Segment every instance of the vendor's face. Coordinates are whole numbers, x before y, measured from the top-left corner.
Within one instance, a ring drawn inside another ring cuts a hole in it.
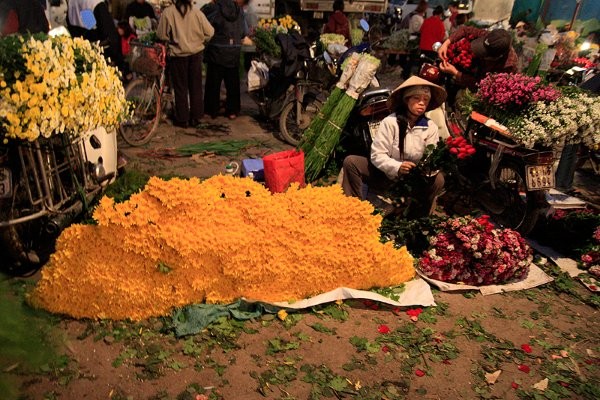
[[[414,95],[407,98],[406,101],[408,110],[411,114],[419,116],[424,114],[428,106],[431,99],[429,95],[424,94],[422,95]]]

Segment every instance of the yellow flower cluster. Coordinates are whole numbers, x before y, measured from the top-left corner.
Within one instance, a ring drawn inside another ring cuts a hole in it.
[[[25,61],[26,72],[17,76],[17,81],[8,85],[4,78],[6,71],[0,71],[0,130],[4,130],[7,138],[33,141],[40,136],[48,137],[52,135],[66,132],[77,135],[101,126],[110,127],[117,126],[128,109],[123,88],[118,71],[115,67],[108,66],[99,46],[83,39],[61,36],[39,40],[32,37],[23,41],[21,51]]]
[[[263,18],[258,21],[258,28],[261,29],[277,32],[275,33],[284,32],[286,33],[290,30],[296,30],[300,33],[300,26],[290,15],[286,15],[278,18]]]
[[[164,181],[153,177],[142,191],[125,203],[115,204],[111,198],[104,197],[93,215],[99,225],[75,225],[66,229],[58,240],[56,251],[42,271],[42,276],[30,298],[32,305],[78,318],[142,319],[152,316],[168,315],[173,307],[202,302],[223,303],[241,297],[272,302],[300,299],[342,286],[365,289],[397,285],[414,277],[413,259],[405,248],[397,249],[389,242],[383,245],[379,240],[380,216],[372,215],[373,208],[369,203],[343,196],[340,186],[292,188],[285,193],[271,195],[267,189],[250,179],[218,175],[202,182],[197,179]]]

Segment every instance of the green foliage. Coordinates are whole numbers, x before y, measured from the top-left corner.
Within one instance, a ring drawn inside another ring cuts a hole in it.
[[[273,33],[267,30],[263,29],[256,29],[252,40],[255,44],[257,51],[268,55],[277,58],[281,58],[281,48],[275,40]]]
[[[9,371],[14,370],[21,371],[35,371],[51,364],[57,357],[52,339],[52,329],[51,321],[47,314],[37,312],[24,304],[23,298],[15,295],[7,281],[0,275],[0,315],[0,347],[2,354],[0,361],[0,393],[3,393],[4,399],[9,400],[16,397],[16,392],[13,386],[14,379],[10,375]]]
[[[267,346],[266,354],[271,355],[285,351],[298,349],[300,346],[300,342],[291,341],[287,341],[283,339],[279,338],[275,338],[268,341]]]
[[[148,174],[134,170],[127,170],[124,174],[120,175],[113,183],[108,186],[105,192],[106,196],[113,198],[116,203],[120,203],[127,200],[134,194],[142,190],[148,181],[150,177]]]
[[[261,145],[261,143],[255,140],[229,140],[225,141],[207,142],[189,144],[176,149],[177,152],[185,156],[201,153],[212,153],[223,156],[235,156],[240,154],[244,150],[250,147]]]
[[[382,241],[386,241],[393,240],[397,246],[401,246],[405,245],[414,257],[419,257],[429,246],[428,238],[434,231],[436,226],[446,218],[433,216],[416,219],[408,219],[402,215],[388,217],[384,219],[380,228],[380,232],[382,237]]]

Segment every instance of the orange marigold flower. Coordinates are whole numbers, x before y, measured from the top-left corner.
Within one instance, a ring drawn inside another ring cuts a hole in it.
[[[142,319],[169,314],[172,308],[200,302],[225,303],[240,297],[272,302],[303,298],[343,286],[361,289],[397,285],[414,277],[413,260],[405,248],[395,249],[392,244],[378,242],[381,216],[373,215],[370,204],[343,195],[340,187],[292,187],[287,192],[274,195],[253,180],[227,176],[216,176],[201,182],[196,177],[189,180],[152,178],[143,191],[132,196],[128,202],[116,204],[109,198],[103,198],[93,215],[99,225],[74,225],[66,229],[58,240],[56,251],[42,271],[42,278],[30,297],[33,304],[53,312],[66,314],[78,318]]]

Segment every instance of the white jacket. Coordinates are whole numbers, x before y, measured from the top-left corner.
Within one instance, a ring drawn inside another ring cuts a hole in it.
[[[401,157],[399,149],[399,129],[395,112],[382,120],[377,132],[374,137],[371,147],[371,161],[373,165],[385,173],[388,178],[394,180],[398,179],[398,174],[402,161],[411,161],[416,164],[422,157],[426,147],[431,144],[437,144],[439,140],[439,134],[437,125],[426,117],[421,117],[413,127],[407,129],[404,145],[404,153]]]

